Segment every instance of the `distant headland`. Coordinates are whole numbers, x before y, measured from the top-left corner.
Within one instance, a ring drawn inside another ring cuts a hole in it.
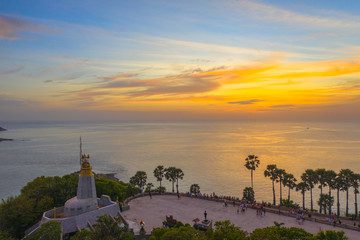
[[[13,141],[13,139],[0,138],[0,142],[5,141]],[[1,127],[0,126],[0,131],[6,131],[6,129]]]

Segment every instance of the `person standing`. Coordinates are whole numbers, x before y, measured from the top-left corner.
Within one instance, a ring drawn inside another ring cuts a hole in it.
[[[205,209],[204,214],[205,222],[207,219],[207,213]]]

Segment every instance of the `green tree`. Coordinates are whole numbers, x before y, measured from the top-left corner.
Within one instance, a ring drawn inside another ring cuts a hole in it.
[[[313,236],[312,234],[307,232],[303,229],[301,228],[297,228],[293,227],[289,228],[278,226],[271,226],[273,227],[269,227],[256,229],[250,234],[250,239],[253,240],[280,240],[278,239],[285,240],[311,240]]]
[[[269,164],[271,165],[267,165],[267,167],[265,171],[264,170],[264,175],[265,177],[269,177],[272,181],[273,195],[273,205],[276,205],[275,191],[275,187],[274,183],[277,179],[278,177],[276,173],[277,166],[274,164]]]
[[[301,178],[303,182],[307,183],[310,189],[311,205],[311,211],[313,211],[313,199],[312,190],[314,187],[316,183],[317,185],[318,180],[317,179],[317,175],[315,171],[311,169],[307,169],[302,175]]]
[[[170,167],[165,169],[165,178],[172,183],[172,192],[174,192],[174,185],[176,181],[176,168],[174,167]]]
[[[130,183],[125,183],[121,181],[118,182],[125,186],[126,186],[126,198],[129,198],[127,197],[133,196],[142,192],[142,190],[134,185]]]
[[[352,180],[354,173],[354,172],[349,169],[341,169],[338,175],[338,178],[341,179],[342,185],[341,191],[346,191],[346,216],[348,216],[349,208],[348,203],[349,193],[349,189],[352,185]]]
[[[154,173],[155,178],[160,182],[160,186],[159,188],[160,192],[158,193],[161,193],[162,185],[162,181],[165,175],[165,170],[167,170],[163,167],[165,166],[160,165],[155,168],[153,173]]]
[[[119,227],[119,219],[115,219],[115,221],[113,221],[111,217],[106,215],[104,215],[98,217],[97,222],[94,226],[94,240],[111,240],[115,239],[128,240],[135,240],[135,238],[131,233],[127,232],[125,228],[123,227]]]
[[[149,240],[161,240],[163,235],[168,231],[171,229],[163,227],[161,228],[154,228],[151,233],[151,238],[150,236]]]
[[[93,240],[95,237],[95,233],[92,231],[90,231],[86,229],[82,229],[81,231],[76,233],[75,235],[70,238],[70,240]]]
[[[161,188],[159,187],[158,186],[155,190],[155,192],[166,192],[166,189],[163,185]]]
[[[196,194],[200,193],[200,186],[197,184],[192,184],[190,187],[190,193]]]
[[[41,226],[33,235],[25,237],[25,240],[60,240],[61,238],[62,231],[61,228],[61,223],[57,221],[50,221],[41,225]]]
[[[327,194],[321,194],[318,202],[318,205],[324,208],[324,209],[328,208],[328,210],[329,208],[330,210],[333,205],[334,201],[334,197],[331,197]]]
[[[255,200],[255,196],[254,191],[251,187],[245,187],[243,190],[243,198],[241,199],[246,200],[252,202]]]
[[[113,180],[102,178],[96,178],[95,182],[97,195],[99,197],[104,194],[110,196],[111,199],[114,200],[118,198],[120,202],[124,201],[127,197],[129,197],[126,192],[127,190],[125,185]]]
[[[54,207],[58,207],[62,206],[67,200],[75,196],[76,196],[78,180],[78,175],[66,175],[62,177],[54,176],[56,177],[45,177],[43,176],[35,178],[35,179],[22,188],[21,193],[23,195],[30,199],[34,199],[37,205],[40,200],[46,196],[53,198],[54,202]]]
[[[135,175],[134,176],[130,178],[130,183],[136,186],[137,186],[144,191],[144,187],[146,184],[147,179],[147,175],[146,172],[142,171],[137,171]]]
[[[180,226],[179,228],[175,228],[175,227],[169,229],[165,228],[155,228],[152,232],[152,236],[148,239],[153,240],[207,240],[207,238],[204,232],[202,231],[197,230],[194,228],[190,226]]]
[[[318,184],[319,184],[320,194],[323,194],[323,187],[327,186],[326,185],[326,170],[322,168],[320,169],[316,169],[315,172],[317,176]],[[322,209],[320,206],[319,212],[322,213]]]
[[[328,194],[331,199],[331,191],[333,188],[334,190],[336,185],[336,181],[337,173],[332,170],[327,170],[326,173],[326,178],[325,176],[326,182],[327,186],[328,184],[329,190],[329,194]],[[331,208],[327,209],[329,210],[329,214],[331,215]]]
[[[151,192],[151,188],[155,186],[151,183],[147,183],[145,192],[151,193],[149,192]]]
[[[292,175],[294,174],[286,173],[284,176],[283,183],[284,187],[288,187],[288,202],[290,203],[291,199],[290,201],[290,190],[295,188],[296,186],[297,179]]]
[[[181,169],[177,168],[176,167],[175,173],[176,185],[177,193],[179,193],[178,186],[179,179],[183,179],[184,175],[183,171]]]
[[[0,206],[0,230],[6,231],[11,235],[17,238],[22,238],[24,235],[24,231],[31,226],[36,223],[37,220],[41,218],[41,213],[36,212],[34,207],[36,204],[36,199],[28,199],[25,195],[21,195],[17,197],[9,197],[6,201],[2,200],[2,204]]]
[[[252,189],[254,189],[253,184],[253,171],[254,171],[259,167],[260,161],[258,158],[258,156],[252,155],[248,155],[248,156],[245,160],[246,162],[244,166],[249,170],[251,171],[251,185]]]
[[[286,174],[286,173],[284,169],[277,169],[276,168],[275,173],[277,176],[276,182],[278,182],[280,186],[280,205],[282,205],[282,186],[284,178]]]
[[[306,182],[301,182],[297,184],[296,187],[296,191],[301,191],[301,193],[303,197],[303,209],[305,209],[305,192],[309,190],[310,188]]]
[[[345,233],[342,231],[326,230],[326,232],[322,231],[321,231],[314,236],[314,240],[347,240],[349,239],[346,235],[345,237]]]
[[[3,240],[14,240],[16,239],[12,237],[8,232],[4,231],[0,231],[0,239]]]
[[[245,240],[249,239],[245,236],[245,233],[239,228],[241,227],[236,227],[228,220],[224,220],[226,221],[217,221],[214,226],[215,226],[215,230],[213,234],[213,239],[216,240],[225,240],[223,239],[232,240]]]

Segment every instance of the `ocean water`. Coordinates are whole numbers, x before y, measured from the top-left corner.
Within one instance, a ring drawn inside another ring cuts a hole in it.
[[[254,173],[254,183],[256,200],[272,201],[272,192],[271,181],[263,176],[267,164],[276,164],[299,179],[302,173],[307,169],[326,168],[337,172],[343,168],[348,168],[360,174],[360,124],[355,122],[315,122],[293,123],[267,122],[139,122],[55,123],[33,122],[31,123],[0,123],[0,125],[9,131],[0,132],[0,138],[11,138],[15,141],[0,143],[0,199],[19,194],[22,187],[29,181],[39,176],[61,176],[79,170],[79,138],[82,137],[83,152],[91,156],[90,160],[95,172],[108,173],[116,173],[119,180],[128,181],[139,169],[148,173],[148,181],[158,186],[152,172],[157,165],[174,166],[182,169],[185,175],[178,185],[182,192],[189,191],[190,184],[199,183],[201,192],[241,197],[244,187],[250,186],[250,172],[243,165],[248,154],[256,154],[260,160],[260,166]],[[354,195],[351,188],[349,195],[350,211],[354,210]],[[292,191],[292,199],[300,204],[302,200],[300,193]],[[316,186],[313,193],[315,209],[319,191]],[[345,193],[341,192],[341,208],[345,208]],[[165,180],[162,184],[171,191],[171,184]],[[306,206],[310,207],[310,193],[306,197]],[[279,187],[277,183],[276,189],[277,199],[279,198]],[[283,190],[283,198],[287,197],[287,190]]]

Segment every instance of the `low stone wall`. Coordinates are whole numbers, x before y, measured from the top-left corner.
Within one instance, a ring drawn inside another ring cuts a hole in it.
[[[48,218],[54,218],[54,209],[50,210],[47,211],[42,215]],[[57,208],[55,208],[56,216],[58,216],[64,212],[64,206]]]
[[[98,209],[75,216],[66,218],[50,218],[45,216],[44,215],[42,220],[40,221],[43,223],[51,220],[60,222],[63,230],[63,234],[65,234],[78,231],[78,229],[83,229],[87,227],[88,227],[89,223],[93,225],[97,223],[96,222],[98,216],[107,215],[117,216],[119,211],[119,206],[116,202],[112,202],[112,204]]]
[[[39,229],[41,225],[49,221],[57,221],[61,223],[62,231],[63,235],[68,234],[66,233],[76,232],[82,229],[89,227],[91,228],[91,225],[96,224],[97,218],[99,216],[106,215],[110,215],[114,217],[120,215],[120,211],[119,204],[110,200],[110,197],[103,195],[98,201],[104,206],[95,210],[91,211],[75,216],[63,218],[54,218],[54,209],[44,212],[42,218],[39,222],[28,229],[25,232],[26,235],[31,235]],[[55,209],[57,215],[58,215],[64,212],[64,206]],[[125,219],[125,226],[127,223]]]

